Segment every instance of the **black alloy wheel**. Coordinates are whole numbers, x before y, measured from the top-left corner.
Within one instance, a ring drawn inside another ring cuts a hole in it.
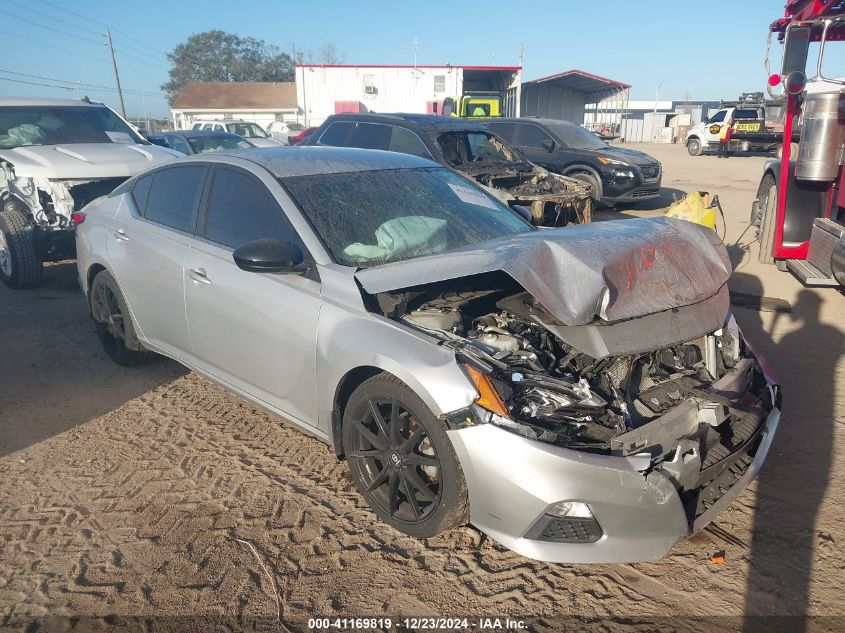
[[[361,385],[349,399],[343,421],[343,444],[350,471],[357,488],[380,517],[395,528],[417,537],[429,537],[467,521],[468,504],[464,477],[443,423],[434,416],[417,395],[398,379],[388,374],[380,374]]]
[[[90,299],[91,313],[96,325],[96,330],[104,349],[110,358],[118,364],[126,366],[136,365],[147,360],[151,356],[150,352],[144,350],[137,338],[128,310],[114,280],[108,272],[102,270],[93,280],[90,290]]]

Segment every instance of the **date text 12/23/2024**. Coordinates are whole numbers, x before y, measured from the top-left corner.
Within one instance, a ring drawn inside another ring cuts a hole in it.
[[[394,619],[381,617],[337,617],[333,618],[309,618],[307,628],[311,631],[378,630],[388,631],[396,629],[398,631],[449,631],[456,630],[501,631],[521,631],[528,630],[528,626],[523,620],[509,617],[450,618],[444,617],[407,617]]]

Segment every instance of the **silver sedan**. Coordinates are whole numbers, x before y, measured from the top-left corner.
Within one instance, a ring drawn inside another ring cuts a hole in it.
[[[133,178],[83,209],[77,228],[78,270],[102,344],[114,362],[134,366],[156,353],[169,357],[325,440],[348,465],[357,488],[380,519],[413,536],[428,537],[468,522],[522,555],[553,562],[651,561],[666,555],[675,543],[707,524],[745,488],[762,466],[780,417],[780,390],[745,342],[728,310],[727,280],[732,267],[715,232],[684,221],[659,217],[539,231],[472,181],[425,160],[396,153],[330,148],[279,148],[185,158]]]

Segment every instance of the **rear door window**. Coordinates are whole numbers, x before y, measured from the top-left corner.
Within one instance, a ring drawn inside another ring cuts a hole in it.
[[[345,121],[331,123],[318,139],[318,144],[341,147],[346,145],[346,140],[350,131],[355,123]]]
[[[379,124],[365,123],[357,123],[350,132],[346,142],[346,146],[367,149],[373,149],[388,150],[390,144],[391,130],[392,126]]]
[[[512,144],[515,144],[515,132],[516,124],[512,123],[498,122],[490,122],[485,124],[490,130]]]
[[[265,185],[253,176],[240,170],[224,167],[217,167],[214,172],[206,206],[205,229],[204,235],[208,240],[229,248],[235,249],[247,242],[262,239],[277,239],[283,242],[290,241],[299,242],[294,230],[283,211]]]
[[[523,147],[537,149],[543,149],[542,143],[545,141],[553,140],[550,135],[537,125],[529,124],[516,124],[516,137],[515,144],[519,147]]]
[[[390,137],[390,141],[388,149],[391,151],[413,155],[428,159],[432,158],[430,153],[418,135],[412,131],[407,129],[395,126],[390,126],[392,129]]]
[[[154,173],[144,212],[144,218],[162,225],[184,232],[192,233],[194,229],[197,209],[207,170],[204,165],[188,165],[165,168]]]

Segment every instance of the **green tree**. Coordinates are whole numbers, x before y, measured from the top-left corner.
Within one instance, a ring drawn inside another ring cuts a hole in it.
[[[168,82],[161,86],[171,103],[187,83],[193,81],[241,82],[246,81],[292,81],[294,77],[292,59],[276,47],[250,37],[244,38],[217,29],[189,36],[187,41],[175,47],[168,55],[171,65]]]

